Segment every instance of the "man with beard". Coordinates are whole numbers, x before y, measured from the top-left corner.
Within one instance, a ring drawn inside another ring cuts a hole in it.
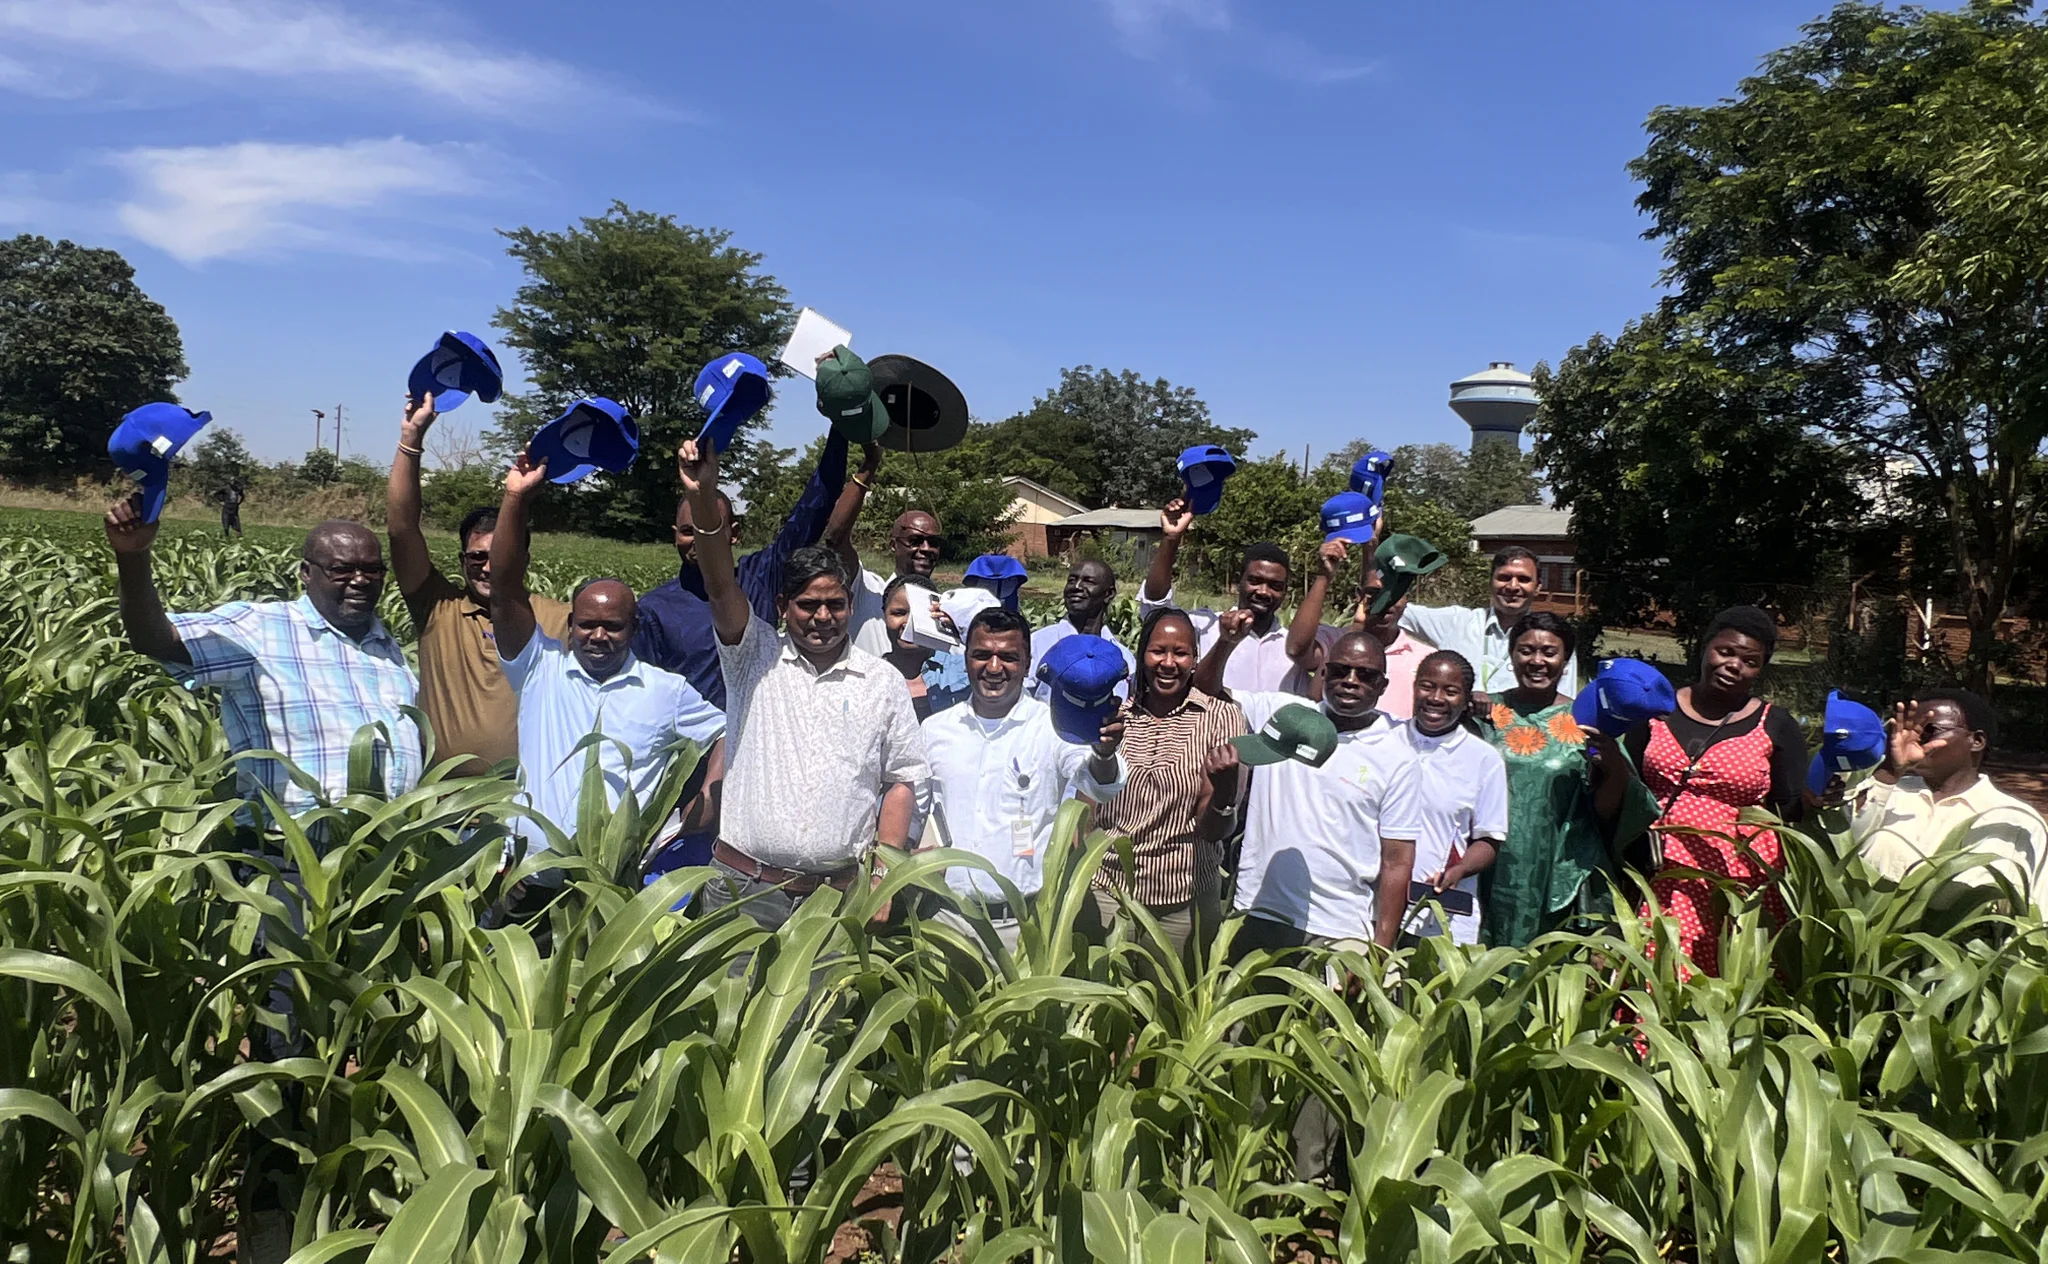
[[[1248,613],[1243,651],[1229,658],[1221,684],[1233,690],[1278,691],[1305,697],[1313,677],[1315,663],[1313,644],[1304,655],[1290,654],[1288,625],[1278,616],[1291,582],[1291,564],[1284,549],[1262,540],[1247,547],[1239,573],[1235,608]],[[1175,605],[1173,589],[1175,566],[1180,545],[1193,520],[1193,510],[1185,498],[1176,497],[1160,511],[1162,538],[1138,597],[1139,615]],[[1197,635],[1200,653],[1207,655],[1219,641],[1219,615],[1210,608],[1187,610]]]
[[[718,518],[718,460],[714,448],[691,440],[679,448],[678,469],[698,523],[697,554],[713,616],[728,701],[727,772],[712,865],[722,875],[704,887],[700,901],[706,910],[745,900],[744,911],[769,929],[779,928],[794,911],[795,901],[826,884],[842,888],[857,876],[861,862],[876,845],[895,852],[907,849],[918,785],[929,775],[910,697],[897,670],[848,642],[849,583],[838,554],[821,546],[795,550],[784,564],[778,595],[783,634],[752,611],[735,575],[731,543]]]
[[[901,577],[936,592],[937,585],[932,575],[942,546],[941,526],[933,512],[914,508],[901,514],[892,525],[889,538],[894,570],[887,577],[862,568],[858,573],[849,628],[855,644],[868,653],[881,658],[891,649],[890,638],[884,618],[885,595],[894,580]],[[859,564],[850,547],[841,550],[850,571]],[[849,498],[858,495],[850,489]]]
[[[642,660],[686,677],[694,688],[714,706],[725,706],[725,683],[720,671],[711,611],[697,555],[698,518],[686,494],[679,498],[672,531],[680,565],[677,576],[648,592],[640,601],[640,618],[633,649]],[[754,614],[772,623],[777,614],[777,588],[784,563],[797,548],[821,543],[836,550],[845,547],[861,506],[865,484],[880,464],[881,448],[868,444],[861,469],[849,480],[846,476],[848,441],[835,429],[827,437],[817,468],[773,541],[735,563],[736,578]],[[729,545],[737,542],[737,523],[730,498],[721,490],[717,495],[718,516],[702,520],[723,533]]]
[[[387,520],[392,572],[418,633],[419,705],[429,720],[435,744],[435,757],[468,756],[461,772],[477,775],[518,756],[518,703],[500,667],[491,614],[491,554],[499,512],[493,505],[474,508],[463,517],[458,532],[461,585],[451,582],[433,563],[421,525],[421,463],[425,438],[437,417],[431,393],[416,402],[409,395],[387,484]],[[558,641],[566,634],[567,605],[547,597],[533,597],[530,604],[541,629]]]
[[[969,704],[933,715],[921,727],[930,765],[936,829],[943,845],[984,858],[1028,900],[1042,888],[1044,857],[1060,806],[1076,796],[1100,804],[1114,797],[1124,786],[1124,768],[1116,752],[1124,731],[1120,707],[1111,711],[1092,747],[1067,742],[1055,731],[1048,703],[1023,694],[1034,660],[1027,622],[1017,614],[997,606],[978,613],[968,627],[965,654],[970,687]],[[947,871],[948,885],[961,905],[978,904],[1007,950],[1017,949],[1020,917],[1001,886],[981,871],[961,866]],[[936,916],[974,938],[971,922],[947,909]]]
[[[1241,951],[1368,938],[1393,947],[1406,909],[1421,815],[1414,759],[1393,722],[1376,708],[1386,683],[1383,648],[1373,636],[1350,630],[1333,641],[1321,669],[1322,710],[1336,730],[1335,748],[1316,767],[1293,757],[1256,768],[1247,802],[1234,905],[1247,918],[1236,942]],[[1219,640],[1197,670],[1195,688],[1209,690],[1225,672],[1225,663],[1250,632],[1253,615],[1237,609],[1220,616]],[[1314,706],[1286,693],[1229,690],[1255,733],[1266,731],[1282,708]],[[1216,761],[1226,768],[1236,761],[1233,746]]]
[[[1395,719],[1409,719],[1413,701],[1416,667],[1436,648],[1402,629],[1400,622],[1410,600],[1406,591],[1382,613],[1374,616],[1369,609],[1383,590],[1383,577],[1368,555],[1350,627],[1370,634],[1383,648],[1388,681],[1377,708]],[[1313,577],[1289,628],[1289,654],[1298,660],[1309,653],[1324,651],[1342,630],[1322,622],[1329,590],[1347,562],[1350,546],[1345,540],[1327,540],[1319,549],[1317,574]]]
[[[566,836],[578,829],[586,770],[594,760],[603,784],[607,814],[629,792],[643,808],[655,794],[668,770],[678,738],[703,746],[701,788],[683,815],[686,828],[714,815],[723,759],[724,717],[685,678],[641,661],[631,648],[637,623],[637,601],[630,587],[612,578],[583,584],[570,603],[566,640],[539,630],[527,586],[529,501],[547,482],[547,469],[521,454],[507,475],[492,548],[492,615],[504,674],[518,700],[522,800]],[[522,920],[542,908],[561,890],[562,870],[547,870],[515,885],[498,915]],[[524,817],[513,824],[526,856],[553,848],[545,825]]]
[[[1494,693],[1516,687],[1507,634],[1518,619],[1531,610],[1539,586],[1537,557],[1521,546],[1507,546],[1495,554],[1491,561],[1491,601],[1482,608],[1409,606],[1401,617],[1400,626],[1440,648],[1456,651],[1473,664],[1477,677],[1474,705],[1485,706]],[[1566,697],[1577,693],[1575,663],[1567,658],[1557,687]]]
[[[1105,640],[1121,654],[1131,675],[1136,675],[1136,662],[1130,651],[1117,640],[1106,624],[1107,611],[1116,593],[1117,580],[1114,571],[1103,561],[1090,559],[1077,562],[1070,569],[1063,592],[1064,618],[1032,633],[1029,646],[1031,662],[1042,662],[1053,647],[1069,637],[1077,635],[1093,635]],[[1044,683],[1034,679],[1026,683],[1026,691],[1034,698],[1043,698]],[[1128,682],[1118,687],[1118,696],[1127,697]]]

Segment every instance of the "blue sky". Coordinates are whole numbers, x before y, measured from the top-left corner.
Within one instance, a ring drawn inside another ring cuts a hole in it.
[[[1625,172],[1653,106],[1715,100],[1821,10],[1821,0],[1419,5],[1333,0],[781,0],[773,4],[428,0],[0,0],[0,232],[34,231],[120,249],[180,325],[192,373],[180,393],[274,460],[311,447],[311,409],[347,405],[349,452],[388,459],[407,369],[442,328],[486,329],[519,280],[493,229],[564,226],[617,200],[732,232],[792,294],[854,330],[857,351],[912,353],[953,375],[980,418],[1009,416],[1076,363],[1134,370],[1197,388],[1221,422],[1257,430],[1256,451],[1465,439],[1446,403],[1448,382],[1499,358],[1527,367],[1639,313],[1653,301],[1656,269]],[[793,446],[818,427],[809,407],[784,406],[775,435]],[[481,426],[486,409],[473,402],[447,420]]]

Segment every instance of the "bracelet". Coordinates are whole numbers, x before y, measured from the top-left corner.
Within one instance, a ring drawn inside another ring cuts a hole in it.
[[[424,455],[423,448],[407,446],[401,441],[398,445],[398,451],[405,454],[420,457]]]
[[[708,528],[704,527],[695,527],[695,534],[698,535],[715,537],[724,532],[729,522],[729,518],[727,522],[722,522],[715,527]]]
[[[870,492],[874,489],[872,484],[863,480],[857,472],[851,479],[854,483],[865,491]]]

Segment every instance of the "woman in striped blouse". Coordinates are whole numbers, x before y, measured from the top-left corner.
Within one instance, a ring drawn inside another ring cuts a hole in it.
[[[1099,926],[1106,929],[1124,915],[1117,892],[1144,906],[1160,926],[1167,948],[1185,959],[1191,938],[1199,943],[1216,924],[1220,892],[1220,841],[1233,823],[1239,791],[1236,768],[1213,780],[1206,766],[1209,755],[1230,738],[1249,732],[1243,712],[1233,703],[1207,694],[1192,686],[1200,649],[1189,616],[1174,608],[1158,608],[1145,618],[1136,644],[1137,674],[1131,691],[1122,753],[1129,772],[1124,790],[1098,811],[1098,824],[1109,833],[1130,838],[1130,866],[1126,867],[1120,848],[1113,848],[1093,881],[1093,903]]]

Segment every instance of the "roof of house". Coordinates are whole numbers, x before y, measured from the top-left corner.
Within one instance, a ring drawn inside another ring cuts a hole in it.
[[[1499,509],[1471,521],[1470,528],[1474,538],[1497,537],[1532,537],[1569,538],[1572,533],[1572,514],[1546,505],[1514,505]]]
[[[1009,475],[1001,480],[1005,486],[1026,488],[1038,496],[1054,502],[1060,507],[1065,507],[1071,512],[1081,512],[1087,510],[1085,504],[1033,480],[1017,475]]]
[[[1062,519],[1053,525],[1063,528],[1109,528],[1125,530],[1160,530],[1159,510],[1148,508],[1127,508],[1111,507],[1078,513]]]

